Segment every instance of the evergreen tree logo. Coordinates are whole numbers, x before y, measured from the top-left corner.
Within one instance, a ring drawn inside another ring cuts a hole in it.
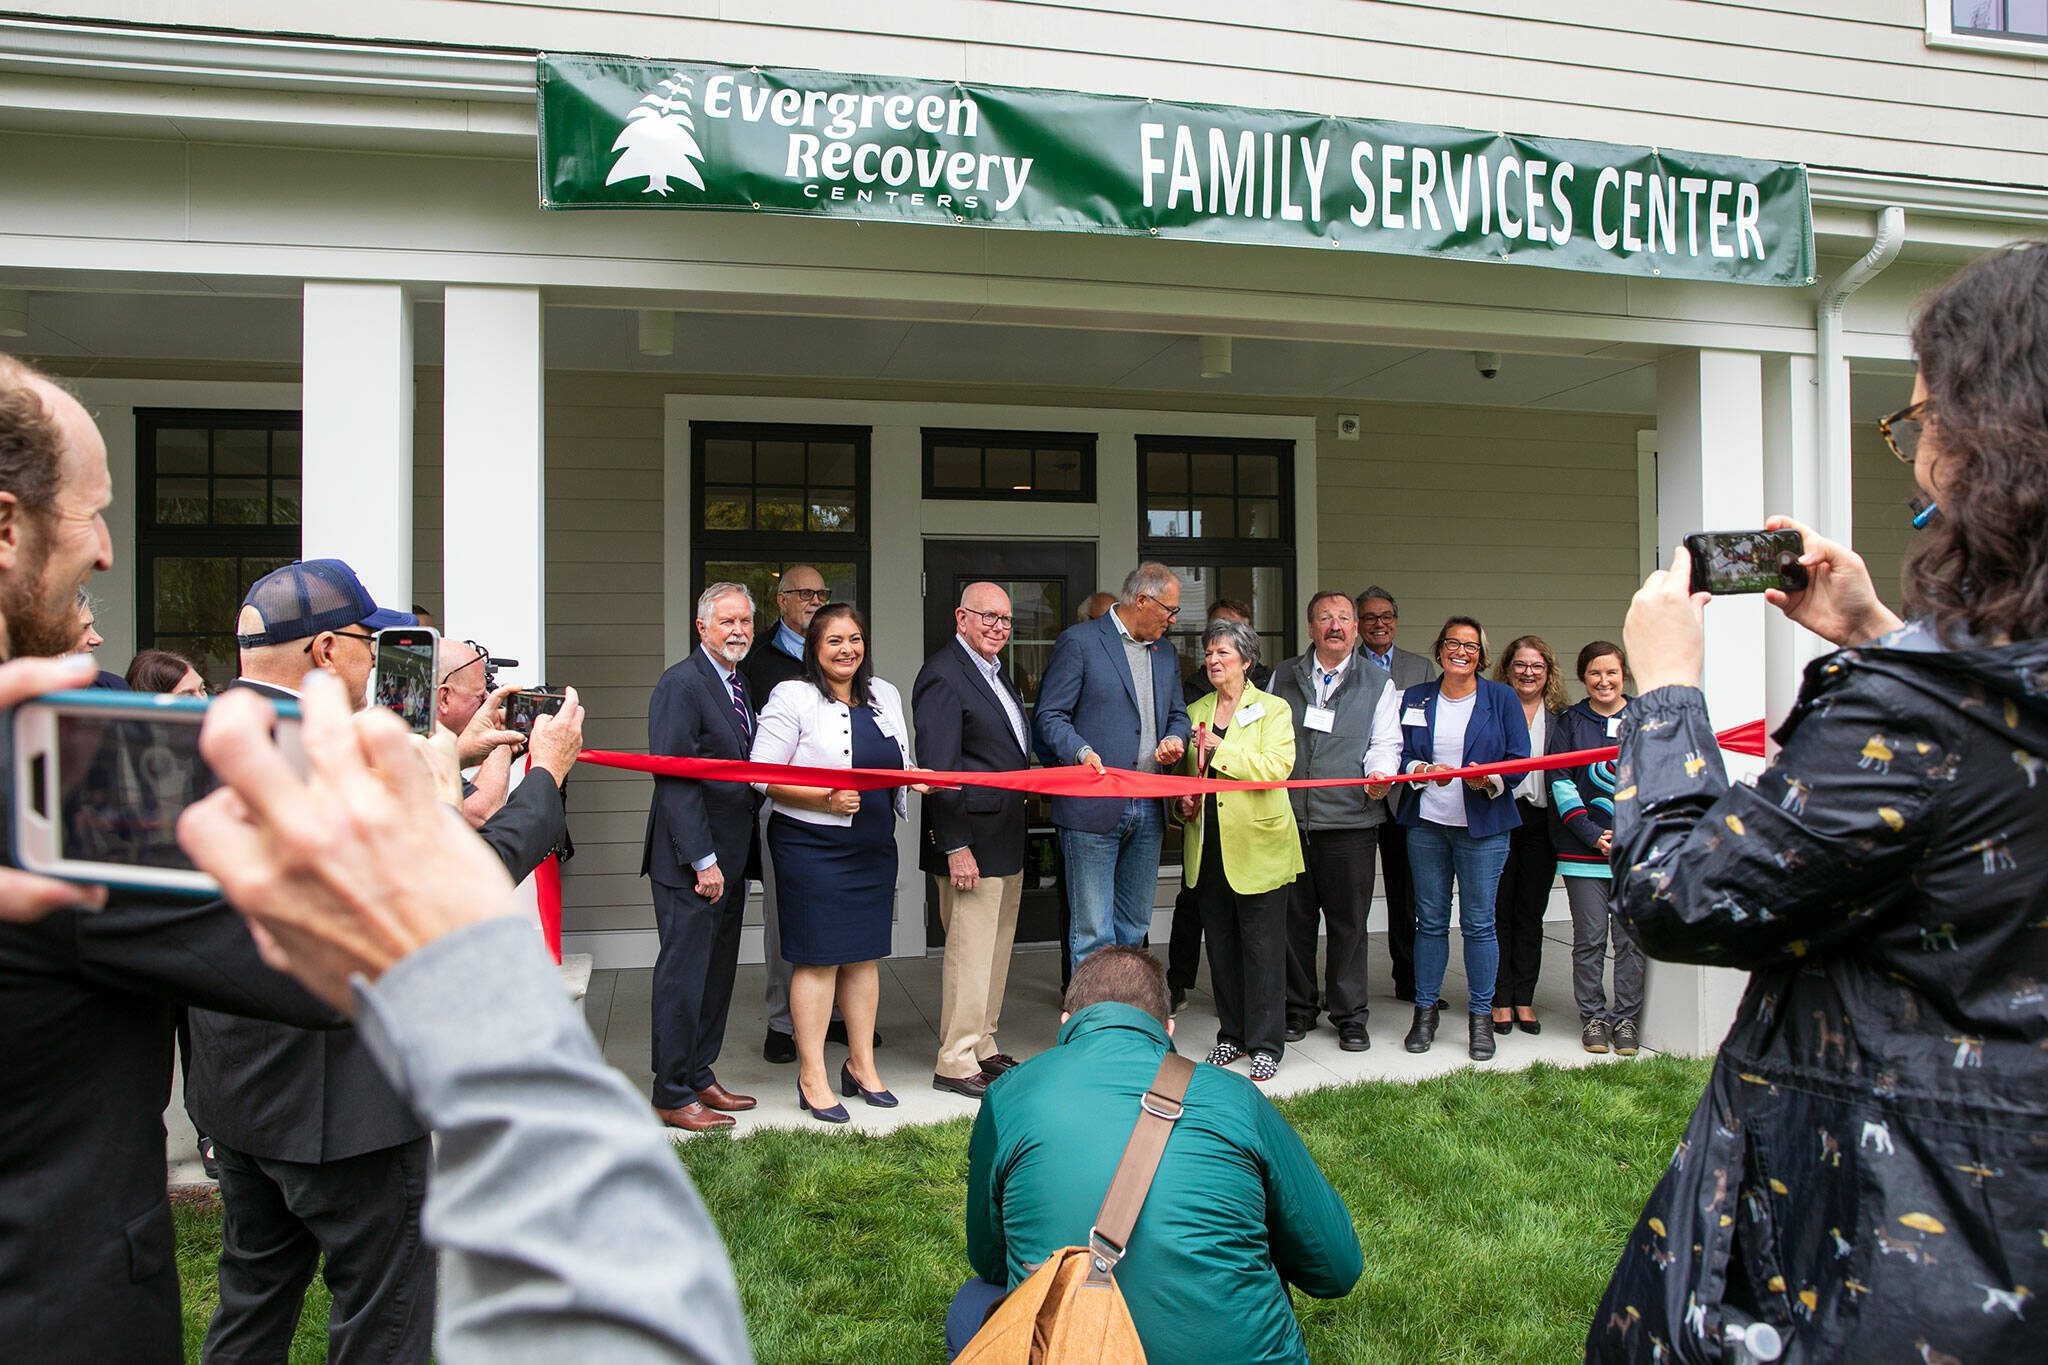
[[[671,178],[681,180],[701,190],[706,188],[697,167],[706,157],[694,136],[694,122],[690,103],[693,78],[678,71],[640,101],[628,114],[628,121],[610,150],[622,153],[607,176],[606,185],[642,177],[648,182],[642,192],[669,195]]]

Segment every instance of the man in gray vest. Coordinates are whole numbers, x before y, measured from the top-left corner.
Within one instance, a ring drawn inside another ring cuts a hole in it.
[[[1397,1000],[1414,1003],[1414,943],[1416,924],[1405,833],[1391,818],[1381,828],[1378,845],[1388,907],[1388,940]],[[1395,646],[1399,607],[1390,592],[1375,583],[1356,598],[1360,655],[1390,675],[1397,690],[1432,680],[1438,671],[1431,659]],[[1398,785],[1388,799],[1389,814],[1397,814],[1405,794]]]
[[[1372,898],[1374,849],[1388,822],[1387,803],[1354,786],[1291,791],[1306,867],[1290,890],[1287,914],[1286,1041],[1298,1041],[1314,1028],[1320,1010],[1327,1010],[1345,1051],[1369,1049],[1365,927]],[[1357,651],[1356,612],[1351,598],[1343,592],[1323,591],[1311,598],[1307,613],[1311,649],[1276,666],[1271,687],[1292,709],[1296,734],[1295,778],[1351,778],[1398,771],[1401,748],[1399,721],[1400,690],[1385,670]],[[1327,958],[1322,999],[1317,994],[1317,943],[1322,923],[1327,923]]]

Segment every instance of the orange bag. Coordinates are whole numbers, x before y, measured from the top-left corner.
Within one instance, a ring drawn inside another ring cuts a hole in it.
[[[1174,1123],[1179,1119],[1194,1064],[1169,1051],[1141,1105],[1141,1113],[1090,1233],[1088,1247],[1069,1246],[1055,1252],[1002,1301],[957,1358],[958,1365],[1142,1365],[1146,1356],[1113,1271],[1124,1253]]]

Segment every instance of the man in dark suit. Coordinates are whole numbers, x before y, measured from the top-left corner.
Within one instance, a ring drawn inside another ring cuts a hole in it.
[[[1380,828],[1379,847],[1382,876],[1388,907],[1388,941],[1396,999],[1414,1004],[1414,947],[1416,921],[1405,829],[1390,817]],[[1399,607],[1390,593],[1375,583],[1358,596],[1355,603],[1360,637],[1358,652],[1392,677],[1395,686],[1400,690],[1435,679],[1439,671],[1430,658],[1395,646]],[[1388,798],[1388,814],[1396,816],[1407,793],[1397,784]]]
[[[934,878],[946,937],[934,1088],[978,1099],[996,1077],[1016,1064],[995,1043],[1020,904],[1027,837],[1026,794],[988,787],[930,791],[923,803],[920,867]],[[998,584],[980,581],[965,587],[955,614],[957,636],[926,661],[914,682],[913,709],[919,759],[924,766],[949,771],[1016,771],[1030,766],[1024,705],[998,661],[1014,627],[1010,598]]]
[[[757,819],[760,797],[750,784],[656,777],[640,873],[651,878],[660,946],[653,974],[652,1009],[653,1106],[665,1125],[693,1132],[733,1126],[731,1113],[755,1108],[756,1098],[732,1093],[718,1084],[712,1067],[722,1048],[735,975],[749,876],[758,859]],[[748,756],[756,720],[755,705],[739,670],[752,639],[754,603],[750,591],[735,582],[717,582],[707,588],[697,603],[696,628],[701,647],[665,671],[652,693],[648,720],[649,754],[739,760]]]
[[[1179,763],[1190,732],[1175,651],[1160,641],[1179,614],[1180,584],[1168,567],[1147,561],[1126,576],[1116,605],[1095,621],[1075,625],[1060,634],[1040,685],[1035,712],[1036,749],[1044,763],[1159,772]],[[1070,904],[1069,950],[1076,967],[1098,946],[1142,942],[1150,925],[1163,833],[1163,808],[1157,799],[1054,797],[1051,814],[1059,830]]]
[[[779,574],[775,595],[777,614],[774,624],[762,632],[741,667],[756,708],[765,705],[775,685],[801,677],[805,634],[812,617],[829,599],[829,591],[821,572],[809,564],[791,564]],[[776,1063],[794,1063],[796,1052],[789,1006],[790,965],[781,958],[772,866],[762,850],[764,956],[766,971],[764,1002],[767,1024],[763,1050],[764,1059]],[[843,1027],[835,1008],[833,1028],[843,1043]]]
[[[224,1210],[219,1276],[220,1300],[203,1349],[207,1360],[281,1359],[288,1349],[311,1276],[319,1262],[333,1302],[329,1323],[330,1359],[427,1360],[430,1351],[435,1297],[435,1260],[421,1240],[418,1223],[431,1157],[425,1128],[387,1082],[351,1028],[323,1033],[205,1010],[189,1013],[193,1052],[185,1099],[194,1122],[215,1144]],[[334,671],[352,699],[366,696],[377,629],[412,623],[412,616],[379,609],[346,563],[316,559],[283,567],[252,585],[237,626],[242,672],[236,684],[275,698],[294,698],[313,667]],[[554,847],[564,826],[559,787],[580,747],[580,707],[571,701],[533,735],[534,773],[480,831],[516,878],[523,878]]]

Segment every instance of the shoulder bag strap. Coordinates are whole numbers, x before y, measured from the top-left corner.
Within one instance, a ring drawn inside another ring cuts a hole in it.
[[[1151,1185],[1170,1133],[1183,1112],[1185,1094],[1195,1067],[1191,1061],[1169,1050],[1141,1104],[1141,1112],[1110,1185],[1089,1237],[1089,1283],[1105,1286],[1124,1252]]]

